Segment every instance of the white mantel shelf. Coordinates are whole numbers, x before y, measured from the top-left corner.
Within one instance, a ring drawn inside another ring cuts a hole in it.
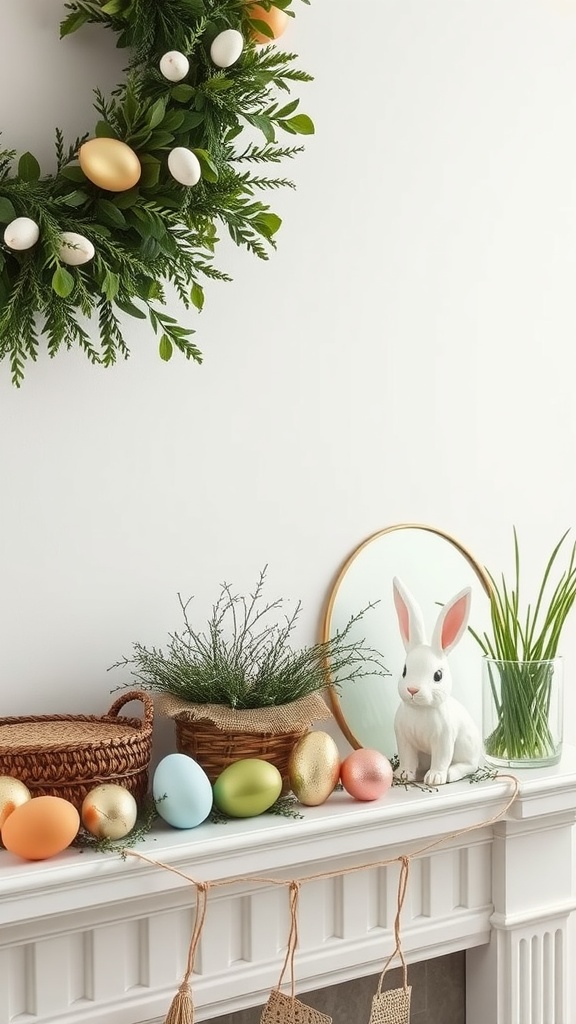
[[[449,840],[411,861],[409,889],[402,917],[403,946],[409,962],[467,949],[467,1024],[572,1024],[568,1002],[568,918],[575,905],[572,880],[572,828],[576,813],[576,750],[568,747],[560,764],[552,769],[519,771],[520,793],[504,819]],[[5,851],[0,852],[0,1024],[161,1024],[183,975],[193,916],[195,888],[171,871],[131,858],[71,849],[48,861],[27,864]],[[411,855],[432,841],[475,826],[499,813],[512,789],[508,779],[459,783],[431,792],[396,787],[379,802],[359,803],[339,791],[319,808],[301,808],[302,820],[269,815],[188,830],[158,828],[134,849],[202,881],[247,878],[212,889],[192,986],[198,1022],[263,1002],[278,979],[288,936],[289,918],[286,888],[253,881],[250,876],[294,879]],[[399,865],[395,863],[303,884],[301,892],[296,977],[298,993],[379,972],[391,948]]]

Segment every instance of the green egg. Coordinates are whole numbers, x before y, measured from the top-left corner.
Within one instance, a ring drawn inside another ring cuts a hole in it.
[[[271,807],[281,794],[283,784],[280,771],[268,761],[256,758],[249,758],[235,762],[224,769],[213,784],[214,805],[222,812],[232,817],[250,817],[259,815]]]

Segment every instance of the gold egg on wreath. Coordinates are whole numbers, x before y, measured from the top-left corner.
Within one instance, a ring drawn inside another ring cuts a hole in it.
[[[105,190],[115,192],[127,191],[136,185],[140,178],[142,169],[137,154],[124,142],[110,138],[95,138],[89,140],[80,147],[78,157],[81,169],[86,176],[92,183]]]
[[[19,806],[27,802],[31,799],[31,793],[24,783],[14,777],[8,776],[0,776],[0,829],[2,828],[9,815]]]
[[[83,801],[81,809],[81,818],[83,826],[92,834],[98,838],[119,839],[124,838],[132,829],[136,822],[138,808],[134,796],[123,786],[111,783],[97,786],[86,795]]]

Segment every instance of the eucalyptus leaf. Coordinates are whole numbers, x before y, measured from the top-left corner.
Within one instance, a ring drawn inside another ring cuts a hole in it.
[[[17,217],[16,211],[11,201],[5,197],[0,197],[0,223],[8,223]]]
[[[71,164],[65,166],[60,170],[59,174],[68,180],[78,183],[83,183],[88,180],[86,176],[79,165]]]
[[[99,120],[96,124],[94,131],[95,136],[98,138],[106,138],[117,139],[118,135],[112,126],[107,121]]]
[[[127,299],[120,299],[116,297],[115,303],[122,311],[135,318],[140,319],[146,319],[146,313]]]
[[[300,114],[288,119],[279,121],[279,124],[285,129],[290,130],[296,134],[305,135],[311,135],[315,133],[315,127],[310,117],[304,114]]]
[[[204,304],[204,289],[196,282],[193,283],[190,295],[190,299],[193,305],[197,310],[202,311]]]
[[[54,272],[52,279],[52,290],[61,298],[68,298],[74,290],[75,283],[74,278],[68,270],[59,265]]]
[[[173,345],[170,339],[166,334],[162,334],[159,343],[159,352],[160,358],[164,361],[169,361],[173,354]]]
[[[109,270],[107,270],[102,283],[102,290],[108,301],[113,301],[116,297],[118,293],[120,285],[120,279],[118,275]]]
[[[105,199],[99,199],[96,204],[97,217],[109,226],[122,229],[126,227],[126,219],[122,211],[112,201]]]
[[[77,208],[84,205],[88,200],[88,194],[82,190],[76,190],[64,196],[61,201],[65,205],[73,208]]]
[[[26,182],[34,182],[40,179],[41,173],[41,168],[36,158],[29,152],[25,152],[20,158],[18,162],[18,174],[21,179]]]
[[[178,102],[188,102],[195,94],[196,90],[192,86],[185,84],[177,84],[171,90],[171,97]]]

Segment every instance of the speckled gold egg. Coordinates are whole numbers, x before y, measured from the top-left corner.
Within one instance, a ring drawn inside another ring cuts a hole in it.
[[[119,192],[128,190],[136,185],[141,175],[141,165],[137,155],[127,144],[119,140],[108,138],[96,138],[89,140],[80,147],[78,157],[81,169],[89,180],[102,189],[114,192]]]
[[[0,829],[2,828],[8,816],[19,806],[27,802],[31,799],[31,793],[24,783],[14,777],[8,776],[0,776]]]
[[[303,804],[309,806],[319,805],[326,801],[333,791],[339,779],[340,769],[340,755],[335,740],[326,732],[313,730],[298,740],[291,752],[288,768],[290,786],[297,799]]]

